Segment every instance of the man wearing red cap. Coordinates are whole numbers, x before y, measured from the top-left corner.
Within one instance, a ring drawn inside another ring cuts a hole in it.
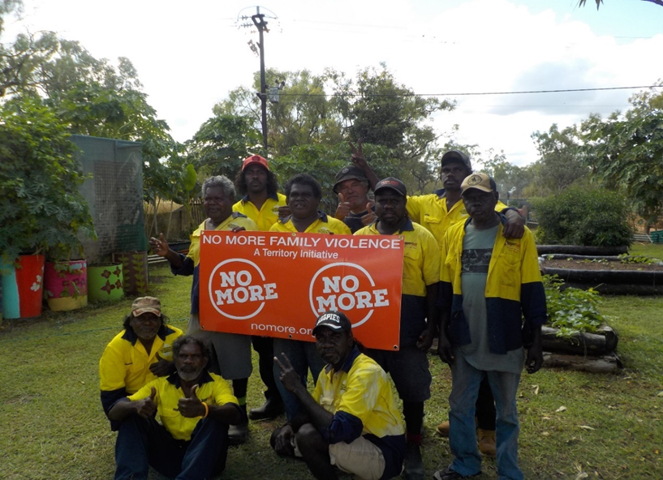
[[[238,212],[248,217],[256,223],[260,231],[269,231],[271,227],[279,218],[287,215],[286,196],[278,192],[278,182],[274,173],[270,171],[268,162],[264,157],[257,155],[252,155],[243,160],[241,170],[234,181],[238,192],[243,198],[232,206],[234,212]],[[253,420],[274,418],[284,412],[283,403],[273,375],[273,341],[272,337],[251,336],[254,350],[259,354],[259,372],[266,389],[264,393],[266,400],[262,406],[250,410],[248,416]]]

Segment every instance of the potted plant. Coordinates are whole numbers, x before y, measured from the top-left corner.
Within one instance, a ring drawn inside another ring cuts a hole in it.
[[[10,100],[0,108],[0,192],[0,222],[3,232],[0,236],[0,248],[2,252],[3,296],[3,312],[6,319],[40,315],[41,311],[41,283],[43,278],[44,260],[43,253],[49,251],[55,256],[64,256],[74,252],[82,252],[80,237],[94,237],[94,225],[85,199],[78,189],[86,178],[74,156],[77,147],[68,139],[67,127],[49,107],[45,106],[39,98],[27,96]],[[30,273],[26,282],[20,278],[26,276],[23,254],[37,255],[36,263],[41,262],[41,266],[36,267],[40,274]],[[25,286],[39,297],[18,289]]]

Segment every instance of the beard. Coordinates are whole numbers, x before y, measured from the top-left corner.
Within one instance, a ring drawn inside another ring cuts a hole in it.
[[[189,382],[197,379],[201,374],[203,370],[202,368],[198,369],[194,369],[196,370],[189,369],[183,370],[185,369],[178,369],[177,373],[181,380]]]

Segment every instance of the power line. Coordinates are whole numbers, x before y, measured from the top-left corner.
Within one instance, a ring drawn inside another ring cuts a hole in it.
[[[486,92],[461,92],[439,93],[420,93],[369,94],[347,93],[323,94],[299,93],[291,93],[281,92],[280,96],[285,96],[330,97],[359,97],[363,96],[380,97],[436,97],[443,96],[447,97],[460,96],[472,96],[505,95],[536,94],[559,93],[582,92],[607,91],[656,88],[663,88],[663,85],[647,85],[645,86],[604,87],[588,88],[566,89],[542,90],[506,91]]]

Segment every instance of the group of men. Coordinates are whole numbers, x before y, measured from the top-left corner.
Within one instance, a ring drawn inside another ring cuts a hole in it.
[[[148,464],[176,478],[206,478],[224,468],[228,444],[246,439],[248,419],[274,418],[285,411],[288,422],[272,434],[272,446],[279,455],[302,456],[315,478],[337,478],[336,468],[362,478],[425,478],[421,450],[425,400],[429,399],[431,381],[427,353],[436,337],[440,358],[452,367],[449,422],[437,428],[449,437],[454,460],[450,466],[433,474],[437,480],[456,480],[481,473],[481,454],[496,455],[500,479],[523,479],[517,464],[518,424],[515,394],[523,365],[533,374],[542,364],[540,328],[546,319],[545,299],[532,235],[517,212],[500,203],[494,181],[483,173],[473,173],[467,154],[453,150],[442,156],[441,177],[444,188],[430,195],[408,196],[404,182],[390,177],[379,181],[363,156],[360,143],[353,148],[352,164],[338,171],[333,189],[340,199],[334,218],[318,210],[323,190],[314,178],[302,173],[289,179],[282,194],[266,159],[255,154],[245,159],[234,186],[245,196],[235,203],[235,189],[226,177],[210,177],[203,186],[203,203],[208,219],[193,233],[192,242],[204,230],[251,230],[328,234],[399,235],[404,238],[400,339],[399,351],[366,350],[352,335],[351,313],[327,312],[318,318],[313,330],[314,342],[252,337],[267,401],[260,407],[246,412],[246,385],[251,371],[249,337],[201,331],[197,319],[199,250],[196,242],[186,257],[171,251],[163,237],[149,241],[154,251],[168,259],[175,274],[193,275],[192,314],[186,335],[165,323],[159,309],[145,310],[139,303],[158,299],[137,299],[122,331],[107,347],[100,363],[102,402],[113,427],[119,430],[116,452],[117,478],[146,478]],[[402,416],[386,374],[390,375],[403,408]],[[306,389],[309,370],[316,384],[313,395]],[[232,392],[223,379],[232,380]],[[162,424],[153,420],[158,411]]]

